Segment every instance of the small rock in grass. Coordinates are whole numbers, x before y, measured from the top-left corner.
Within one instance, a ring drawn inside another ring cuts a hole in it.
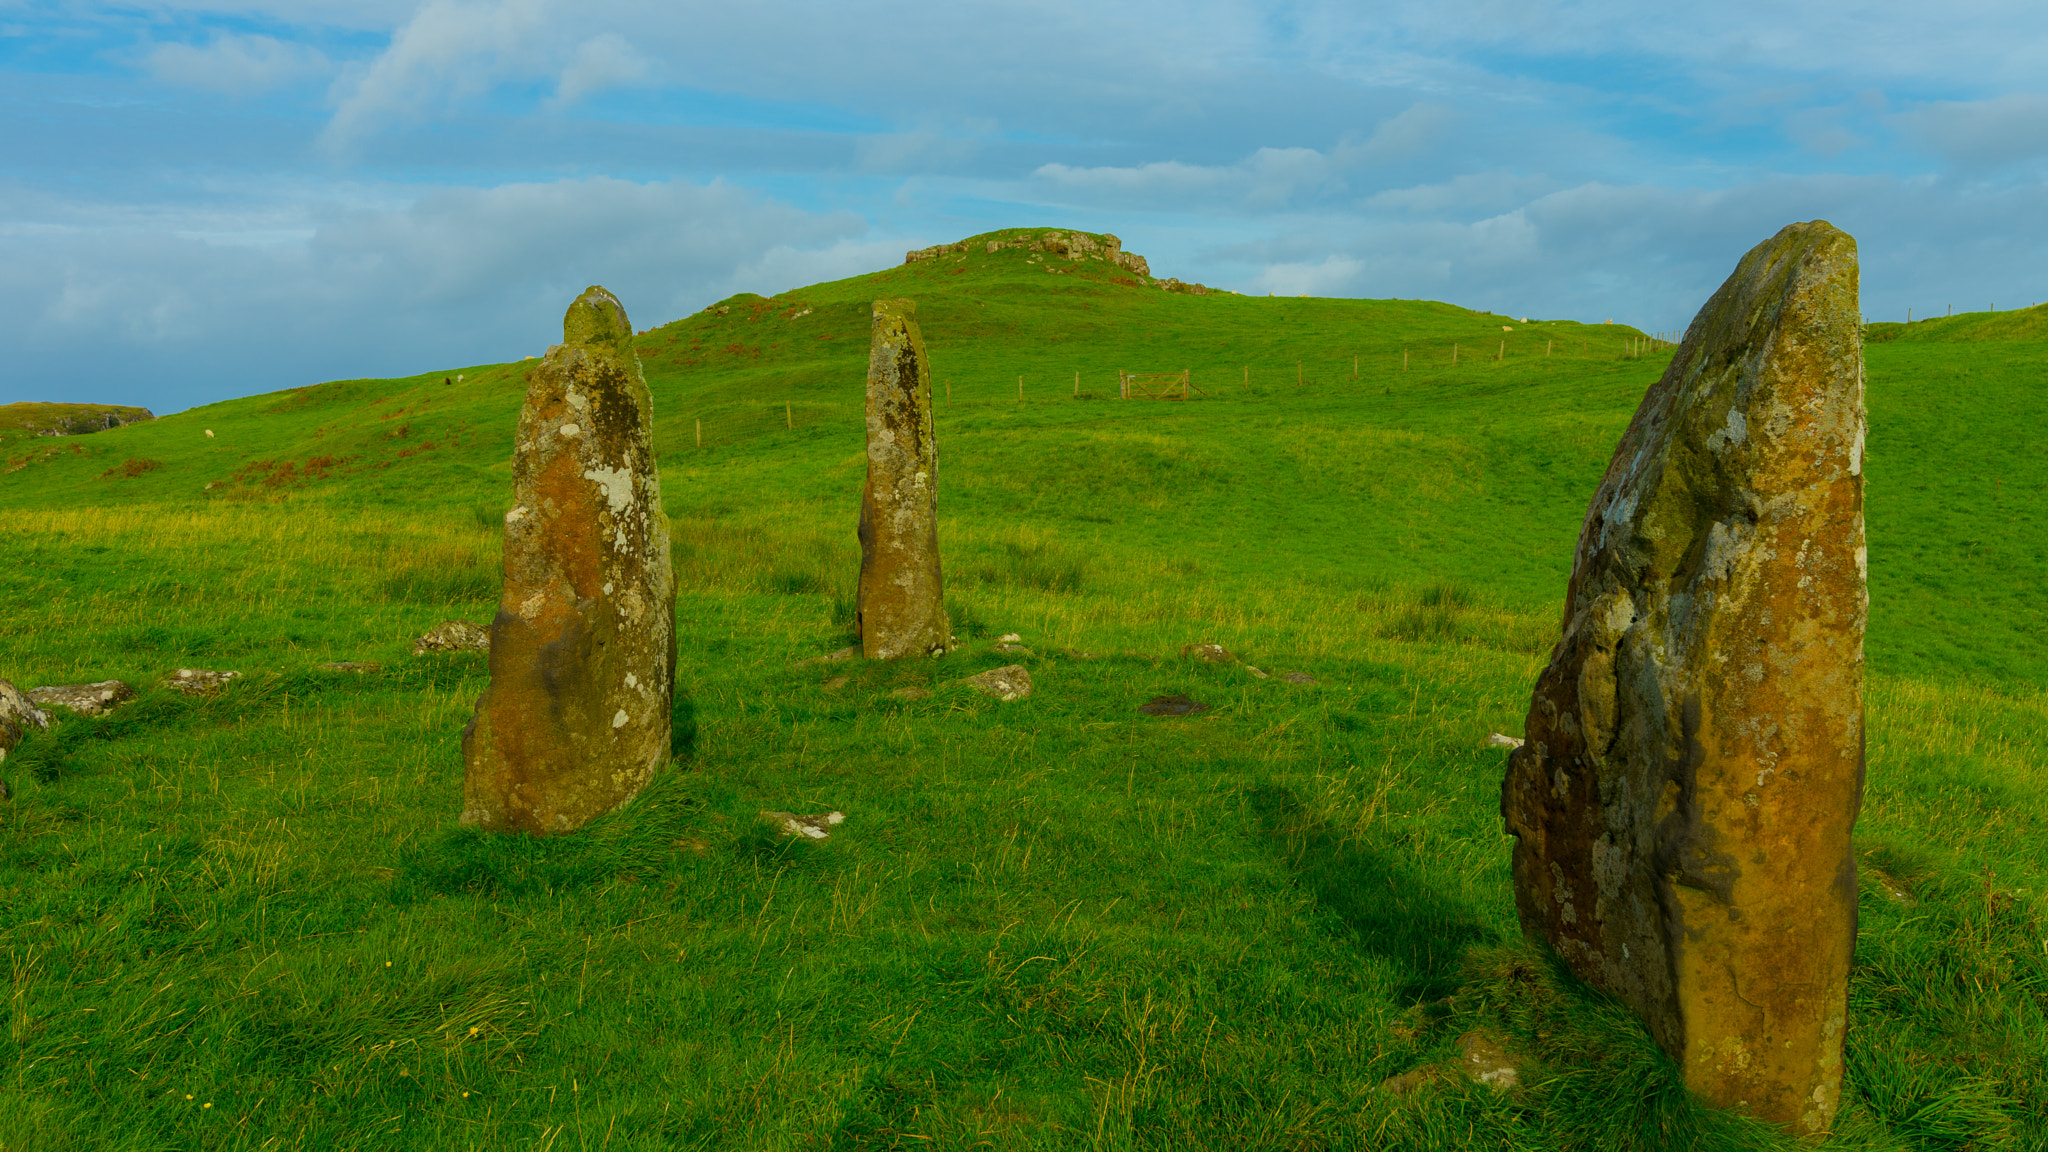
[[[823,682],[824,683],[820,686],[826,690],[836,690],[844,687],[849,681],[849,677],[843,675]]]
[[[241,676],[241,672],[231,670],[223,671],[196,669],[178,669],[164,680],[165,685],[186,695],[198,696],[212,694],[232,680]]]
[[[1101,654],[1097,654],[1078,650],[1066,650],[1064,655],[1072,659],[1087,660],[1100,659],[1104,658]]]
[[[324,662],[320,667],[324,670],[329,671],[362,674],[377,672],[382,668],[378,662],[353,661]]]
[[[1483,1033],[1474,1030],[1461,1036],[1458,1041],[1461,1071],[1474,1082],[1491,1087],[1499,1092],[1519,1087],[1519,1072],[1513,1057]]]
[[[1209,710],[1209,706],[1195,701],[1184,695],[1160,696],[1138,707],[1139,712],[1157,716],[1183,717],[1203,714]]]
[[[1021,643],[1021,635],[1016,633],[1008,633],[998,638],[997,644],[1010,644]]]
[[[823,663],[838,662],[854,659],[861,654],[860,646],[856,645],[843,648],[824,655],[810,658],[799,662],[798,667],[804,667]]]
[[[136,693],[132,687],[118,680],[110,680],[96,683],[77,685],[45,686],[30,690],[27,697],[37,705],[64,707],[79,715],[98,715],[135,697]]]
[[[980,692],[1006,702],[1028,697],[1032,691],[1032,683],[1028,672],[1022,665],[1010,665],[991,670],[966,678],[962,682]]]
[[[892,690],[890,694],[893,698],[908,700],[918,700],[931,698],[932,693],[929,689],[917,686],[906,686]]]
[[[437,625],[415,640],[411,651],[416,656],[431,652],[489,652],[489,632],[484,628],[467,620],[450,620]]]
[[[1383,1081],[1378,1086],[1379,1090],[1395,1095],[1407,1095],[1427,1084],[1440,1080],[1445,1072],[1439,1065],[1430,1064],[1421,1066]]]
[[[1269,674],[1259,669],[1254,666],[1246,665],[1246,670],[1254,677],[1262,679],[1269,678]]]
[[[1303,673],[1295,672],[1287,672],[1279,676],[1285,682],[1302,685],[1315,685],[1319,683],[1313,677]]]
[[[1182,658],[1191,658],[1213,663],[1229,663],[1237,659],[1234,655],[1219,645],[1211,643],[1196,643],[1183,646],[1181,652]]]
[[[50,721],[48,714],[39,708],[9,682],[0,679],[0,760],[4,760],[6,754],[21,743],[31,731],[48,729]]]
[[[1509,736],[1497,732],[1489,734],[1487,741],[1489,746],[1498,748],[1511,749],[1519,748],[1526,742],[1522,739]]]
[[[816,814],[794,814],[782,811],[762,810],[760,816],[774,825],[785,835],[798,836],[813,840],[823,840],[829,838],[830,830],[846,820],[844,814],[838,811]]]
[[[1032,650],[1025,646],[1020,644],[1004,642],[992,646],[993,651],[1009,653],[1022,653],[1026,655],[1032,655]]]

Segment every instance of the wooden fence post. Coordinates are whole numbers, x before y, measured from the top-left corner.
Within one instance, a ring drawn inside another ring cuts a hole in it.
[[[702,443],[701,418],[695,419],[696,439],[696,447],[701,449]]]
[[[791,410],[790,402],[786,400],[785,405],[786,429],[793,429],[793,416]]]

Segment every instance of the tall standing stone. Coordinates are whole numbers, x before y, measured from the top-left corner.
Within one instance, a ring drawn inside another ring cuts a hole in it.
[[[1523,745],[1511,754],[1501,797],[1523,930],[1551,944],[1581,977],[1630,1003],[1700,1096],[1810,1135],[1830,1131],[1838,1104],[1857,893],[1850,837],[1863,787],[1863,639],[1867,609],[1861,465],[1866,421],[1855,241],[1820,221],[1791,225],[1750,252],[1695,319],[1665,375],[1645,396],[1592,501],[1577,546],[1563,635],[1534,691]]]
[[[466,772],[462,824],[542,834],[566,832],[629,803],[669,758],[675,643],[673,613],[675,589],[666,523],[651,445],[651,400],[633,346],[633,329],[619,300],[601,287],[591,287],[571,305],[564,319],[564,337],[530,374],[513,457],[514,506],[505,516],[502,603],[490,629],[490,682],[463,737]]]
[[[950,622],[943,605],[943,586],[936,530],[936,455],[929,368],[912,300],[875,301],[866,394],[866,447],[868,466],[858,530],[862,551],[856,607],[856,626],[865,658],[880,659],[943,654],[951,644]]]

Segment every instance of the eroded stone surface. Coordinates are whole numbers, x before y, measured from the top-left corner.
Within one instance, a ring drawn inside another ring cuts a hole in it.
[[[48,730],[50,717],[8,681],[0,680],[0,761],[32,732]]]
[[[490,633],[484,628],[468,620],[449,620],[438,625],[414,640],[412,651],[415,656],[431,652],[486,652],[490,645]]]
[[[613,294],[594,286],[573,302],[564,319],[564,337],[530,373],[513,459],[514,505],[505,517],[503,594],[489,637],[490,682],[463,737],[466,767],[462,823],[480,828],[546,834],[567,832],[631,802],[670,755],[674,652],[674,585],[666,523],[651,446],[651,406],[625,311]]]
[[[32,702],[43,707],[64,707],[79,715],[99,715],[135,697],[135,689],[117,679],[89,684],[48,686],[31,689],[27,695]]]
[[[971,677],[965,678],[962,682],[980,692],[1006,702],[1028,697],[1032,691],[1032,683],[1028,671],[1021,665],[1010,665],[989,670]]]
[[[868,469],[858,529],[862,552],[855,621],[865,658],[884,659],[943,654],[951,641],[950,622],[943,605],[943,587],[936,527],[936,457],[929,370],[912,300],[882,300],[874,303],[866,399],[866,448]]]
[[[1582,978],[1614,992],[1640,1013],[1700,1096],[1811,1135],[1830,1130],[1840,1095],[1847,980],[1854,941],[1857,887],[1849,834],[1860,807],[1863,772],[1863,635],[1867,608],[1861,470],[1865,422],[1855,241],[1823,222],[1792,225],[1751,251],[1696,318],[1664,377],[1647,393],[1590,506],[1574,560],[1564,633],[1532,696],[1523,745],[1510,754],[1502,798],[1524,931],[1551,942]]]
[[[1519,1070],[1515,1058],[1483,1032],[1473,1031],[1462,1034],[1457,1042],[1460,1054],[1459,1069],[1474,1082],[1502,1092],[1519,1086]]]

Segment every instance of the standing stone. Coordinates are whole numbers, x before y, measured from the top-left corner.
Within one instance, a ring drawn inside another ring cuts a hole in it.
[[[466,770],[462,824],[485,829],[564,833],[629,803],[670,756],[675,591],[667,529],[651,445],[651,401],[633,345],[633,329],[619,300],[601,287],[591,287],[570,306],[564,321],[564,342],[552,348],[530,374],[513,457],[514,506],[505,516],[502,601],[489,635],[490,682],[463,737]]]
[[[1693,322],[1665,375],[1645,396],[1591,503],[1576,550],[1563,635],[1534,691],[1523,746],[1511,752],[1501,797],[1523,930],[1551,944],[1581,977],[1630,1003],[1700,1096],[1809,1135],[1830,1131],[1839,1102],[1848,978],[1855,936],[1857,887],[1850,838],[1863,784],[1863,639],[1867,610],[1861,468],[1865,426],[1857,257],[1853,238],[1820,221],[1792,225],[1751,251]]]
[[[912,300],[875,301],[866,394],[866,442],[868,469],[858,529],[862,552],[855,620],[863,655],[870,660],[944,654],[951,644],[950,622],[944,608],[935,511],[936,456],[929,368]]]

